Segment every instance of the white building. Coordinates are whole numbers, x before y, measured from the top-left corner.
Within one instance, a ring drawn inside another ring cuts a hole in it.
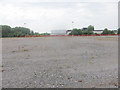
[[[95,30],[92,32],[99,34],[100,34],[104,31],[102,30]]]
[[[51,33],[51,35],[66,35],[66,31],[68,30],[52,30]]]
[[[70,34],[72,30],[52,30],[51,33],[51,35],[69,35],[69,32]]]

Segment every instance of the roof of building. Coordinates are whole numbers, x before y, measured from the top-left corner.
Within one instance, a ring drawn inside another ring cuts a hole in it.
[[[104,31],[102,30],[92,30],[95,31]]]

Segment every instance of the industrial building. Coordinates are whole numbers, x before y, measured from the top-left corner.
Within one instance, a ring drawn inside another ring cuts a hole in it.
[[[103,31],[104,30],[93,30],[93,33],[101,34]]]
[[[69,35],[69,33],[73,30],[52,30],[51,33],[51,35]]]

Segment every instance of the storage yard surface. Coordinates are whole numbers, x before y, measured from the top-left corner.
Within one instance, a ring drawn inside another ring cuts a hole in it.
[[[2,87],[5,88],[97,88],[101,87],[106,88],[117,88],[118,86],[118,37],[116,36],[112,37],[104,36],[106,37],[98,36],[88,36],[84,37],[76,36],[72,36],[68,37],[42,37],[20,38],[3,38],[2,41],[2,67]]]

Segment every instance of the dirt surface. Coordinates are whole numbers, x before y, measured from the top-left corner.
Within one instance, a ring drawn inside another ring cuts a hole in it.
[[[118,86],[118,42],[117,37],[102,37],[98,36],[94,37],[93,36],[83,37],[72,36],[70,37],[50,37],[18,38],[6,38],[2,39],[2,45],[3,43],[2,52],[2,64],[1,68],[2,76],[2,87],[5,88],[100,88],[117,88]]]

